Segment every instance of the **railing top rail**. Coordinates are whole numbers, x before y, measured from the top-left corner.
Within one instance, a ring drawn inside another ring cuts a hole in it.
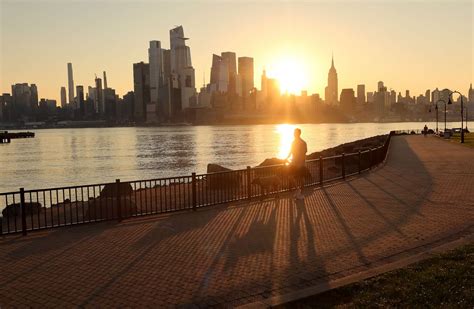
[[[232,173],[239,172],[244,172],[247,170],[245,169],[240,169],[236,170],[222,171],[218,172],[206,173],[196,174],[196,177],[206,176],[213,175],[219,175]]]
[[[43,188],[37,189],[32,189],[26,190],[23,192],[28,193],[33,193],[47,191],[61,190],[65,190],[81,188],[93,187],[109,185],[115,184],[115,182],[110,182],[106,183],[101,183],[82,185],[76,185],[60,187]]]
[[[0,196],[3,196],[16,194],[20,194],[20,191],[14,191],[10,192],[6,192],[0,193]]]

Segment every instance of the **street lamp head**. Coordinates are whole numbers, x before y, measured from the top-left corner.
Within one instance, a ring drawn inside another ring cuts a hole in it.
[[[448,105],[452,105],[452,101],[450,96],[448,100]]]

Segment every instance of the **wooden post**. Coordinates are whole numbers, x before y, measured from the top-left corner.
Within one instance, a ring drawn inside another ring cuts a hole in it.
[[[122,220],[121,202],[121,198],[120,183],[120,179],[116,179],[116,187],[117,211],[118,221],[121,222]]]
[[[196,211],[197,204],[196,185],[196,174],[194,171],[192,174],[192,207],[193,211]]]
[[[26,216],[26,208],[25,199],[24,188],[20,188],[20,205],[21,213],[22,231],[22,235],[25,236],[27,235]],[[15,219],[16,221],[16,218]]]

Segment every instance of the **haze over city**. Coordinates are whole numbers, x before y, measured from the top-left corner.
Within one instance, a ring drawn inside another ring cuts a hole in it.
[[[392,88],[401,91],[408,89],[417,94],[436,87],[467,90],[473,75],[473,1],[366,2],[362,1],[326,2],[282,2],[272,3],[268,1],[240,2],[209,1],[185,3],[141,1],[137,2],[119,1],[15,1],[1,0],[1,43],[0,92],[10,92],[10,85],[20,82],[36,83],[42,96],[60,101],[59,88],[67,85],[66,62],[74,63],[74,79],[76,84],[94,85],[94,75],[107,71],[108,81],[120,96],[133,89],[132,63],[147,60],[148,41],[161,40],[163,48],[169,48],[169,29],[183,24],[191,53],[197,87],[209,82],[212,54],[227,51],[254,58],[255,86],[260,88],[260,74],[265,67],[268,76],[277,78],[283,91],[298,93],[303,90],[323,96],[333,52],[339,76],[339,89],[353,88],[362,83],[370,90],[376,90],[377,81],[382,80]]]

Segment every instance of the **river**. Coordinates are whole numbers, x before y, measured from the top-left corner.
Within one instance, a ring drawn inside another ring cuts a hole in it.
[[[197,126],[100,128],[50,129],[35,130],[36,135],[35,139],[17,139],[8,144],[0,144],[0,192],[15,191],[19,188],[34,189],[62,186],[110,182],[118,178],[123,181],[166,177],[191,174],[192,172],[205,173],[207,163],[215,163],[234,169],[257,165],[266,158],[275,157],[285,157],[288,152],[294,127],[302,128],[302,138],[307,141],[309,153],[366,137],[387,133],[391,130],[422,129],[424,123],[403,123],[384,123],[268,125]],[[460,122],[448,123],[448,127],[460,127]],[[429,128],[435,128],[435,123],[428,123]]]

